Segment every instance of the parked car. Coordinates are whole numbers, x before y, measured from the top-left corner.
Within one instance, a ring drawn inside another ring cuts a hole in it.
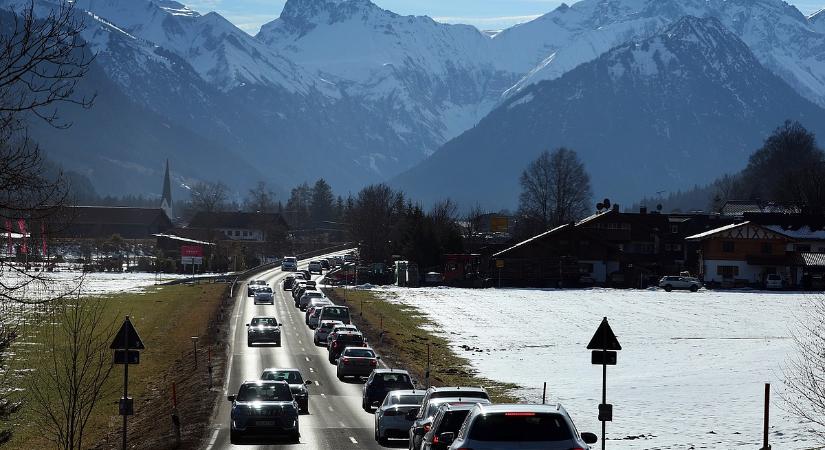
[[[440,406],[432,420],[430,429],[423,437],[421,443],[421,450],[448,450],[449,443],[442,442],[441,435],[444,433],[450,433],[457,434],[461,426],[474,406],[473,404],[455,404],[447,403]]]
[[[304,379],[301,373],[298,369],[286,368],[287,369],[277,368],[266,368],[261,375],[261,380],[274,381],[282,381],[287,382],[294,398],[299,407],[299,412],[308,413],[308,401],[309,393],[307,387],[312,384],[312,381]]]
[[[569,415],[561,405],[498,404],[494,405],[476,404],[469,413],[457,434],[448,432],[439,435],[439,442],[449,443],[451,450],[471,448],[475,450],[506,450],[510,449],[527,450],[553,450],[586,449],[598,440],[594,433],[583,433],[579,435]]]
[[[302,311],[306,311],[307,308],[311,299],[316,298],[325,298],[324,294],[319,291],[315,290],[310,290],[308,286],[305,291],[301,296],[299,300],[299,307]]]
[[[347,332],[338,332],[334,340],[328,340],[328,359],[331,364],[336,364],[338,358],[345,348],[350,347],[365,347],[365,340],[362,333],[349,331]]]
[[[325,306],[322,310],[321,314],[319,318],[319,322],[325,320],[338,320],[346,324],[351,323],[351,319],[348,307],[340,306],[330,305],[332,306]]]
[[[247,346],[258,343],[273,343],[277,346],[281,346],[281,333],[280,324],[275,317],[253,317],[249,324],[246,324],[247,328]]]
[[[395,390],[411,390],[415,389],[412,379],[406,370],[394,369],[376,369],[370,375],[363,387],[362,403],[362,407],[365,411],[370,412],[381,404],[388,393]]]
[[[274,305],[274,296],[270,288],[266,288],[269,290],[261,290],[255,293],[253,301],[255,305],[260,304],[270,304]]]
[[[420,449],[422,445],[424,437],[431,429],[436,414],[441,407],[445,405],[451,405],[455,406],[464,405],[474,405],[478,403],[490,404],[489,399],[478,397],[449,397],[433,398],[428,401],[425,395],[422,405],[417,414],[409,431],[409,440],[410,448],[416,449]]]
[[[265,287],[269,287],[265,280],[253,280],[248,283],[247,288],[247,296],[252,297],[259,290]]]
[[[389,392],[375,412],[375,422],[374,431],[376,441],[385,446],[388,439],[406,439],[413,421],[407,414],[415,411],[419,408],[424,395],[423,391],[411,390],[395,390]]]
[[[314,260],[309,262],[308,269],[310,273],[317,272],[318,274],[322,274],[323,270],[323,268],[320,261]]]
[[[339,321],[325,320],[315,329],[313,339],[315,345],[327,345],[327,339],[331,330],[338,325],[342,325],[343,323]]]
[[[284,271],[298,271],[298,262],[296,257],[292,256],[286,256],[282,259],[281,268]]]
[[[283,381],[259,381],[246,381],[241,384],[237,395],[230,395],[226,398],[232,403],[230,421],[230,440],[232,444],[239,444],[242,438],[252,435],[285,435],[297,442],[300,436],[299,425],[299,409],[288,384]]]
[[[665,291],[669,292],[675,289],[684,290],[689,290],[692,292],[696,292],[702,285],[701,281],[696,278],[679,276],[664,276],[659,282],[659,287],[663,288]]]
[[[783,289],[783,282],[782,277],[778,274],[768,274],[765,279],[765,285],[766,289],[774,289],[779,290]]]
[[[337,379],[342,380],[347,377],[355,377],[357,378],[369,376],[372,371],[378,367],[378,361],[380,358],[372,349],[364,347],[346,347],[343,351],[338,359],[336,373]]]

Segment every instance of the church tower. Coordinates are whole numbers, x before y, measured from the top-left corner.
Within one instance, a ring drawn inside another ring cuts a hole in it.
[[[160,207],[165,211],[170,220],[174,220],[174,216],[172,214],[172,208],[171,185],[169,163],[167,158],[166,164],[164,180],[163,185],[163,191],[161,203]]]

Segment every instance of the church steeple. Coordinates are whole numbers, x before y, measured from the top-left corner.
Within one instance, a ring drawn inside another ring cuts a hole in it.
[[[167,158],[166,164],[164,180],[163,185],[163,191],[161,203],[160,207],[165,211],[170,220],[174,220],[172,213],[172,207],[171,186],[170,173],[169,162]]]

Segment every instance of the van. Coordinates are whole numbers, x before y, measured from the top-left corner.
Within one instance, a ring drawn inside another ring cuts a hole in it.
[[[340,306],[324,306],[321,313],[319,317],[319,323],[325,320],[335,320],[340,321],[345,324],[350,324],[351,322],[350,315],[348,307]]]

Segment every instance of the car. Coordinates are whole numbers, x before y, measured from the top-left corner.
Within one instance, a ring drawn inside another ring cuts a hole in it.
[[[316,298],[323,298],[326,296],[319,291],[315,290],[310,290],[308,287],[301,296],[298,301],[300,310],[302,311],[306,311],[311,299]]]
[[[331,269],[330,261],[329,258],[325,258],[320,260],[321,267],[325,270],[327,270]]]
[[[659,287],[663,288],[665,291],[669,292],[675,289],[686,290],[690,290],[691,292],[695,292],[702,287],[701,281],[696,278],[681,276],[664,276],[659,282]]]
[[[325,306],[329,306],[333,305],[332,301],[325,297],[315,298],[311,299],[307,307],[305,314],[305,323],[310,326],[310,317],[316,309],[320,309],[320,307]],[[316,317],[316,327],[318,322]]]
[[[329,306],[324,306],[321,313],[319,317],[319,322],[325,320],[338,320],[346,324],[351,324],[351,319],[348,307],[332,305]]]
[[[395,390],[414,390],[415,386],[412,379],[406,370],[396,369],[375,369],[370,375],[364,385],[362,396],[362,407],[365,411],[370,412],[381,404],[388,393]]]
[[[302,270],[300,271],[303,275],[305,280],[310,281],[311,281],[311,272],[308,270]]]
[[[327,343],[332,339],[334,339],[337,334],[341,332],[351,331],[356,332],[360,330],[354,325],[350,324],[346,324],[340,323],[331,329],[329,334],[327,338]]]
[[[288,275],[288,276],[284,278],[283,282],[282,287],[284,291],[291,290],[294,285],[296,281],[296,275]]]
[[[412,424],[412,420],[408,417],[408,413],[416,411],[420,406],[424,394],[423,391],[413,390],[395,390],[387,393],[383,401],[378,407],[375,412],[374,426],[375,440],[382,445],[386,445],[388,439],[394,438],[401,439],[406,439],[408,436],[408,431]]]
[[[328,305],[323,305],[321,306],[317,306],[307,309],[307,312],[309,315],[306,320],[307,320],[307,324],[310,329],[315,330],[319,326],[320,322],[321,309],[325,306],[330,306]]]
[[[273,343],[277,346],[281,346],[281,325],[275,317],[253,317],[250,323],[246,324],[247,328],[247,346],[259,343]]]
[[[778,274],[767,274],[765,280],[765,285],[766,289],[775,289],[779,290],[783,289],[783,282],[782,277]]]
[[[308,403],[309,393],[307,387],[311,385],[312,381],[304,379],[301,373],[298,369],[290,368],[268,368],[263,371],[260,380],[277,381],[283,381],[287,382],[294,398],[299,407],[299,412],[308,413]]]
[[[377,368],[380,356],[376,355],[373,349],[365,347],[348,347],[343,350],[337,362],[336,376],[340,381],[347,377],[352,377],[359,378],[369,376],[373,370]]]
[[[422,404],[422,410],[418,413],[417,418],[423,418],[429,402],[436,399],[443,398],[480,398],[490,400],[489,395],[485,389],[481,387],[453,386],[447,387],[433,387],[429,387],[425,392]]]
[[[478,403],[490,404],[490,399],[479,397],[460,397],[462,396],[433,398],[428,401],[425,394],[420,410],[419,408],[409,431],[409,442],[410,448],[417,449],[421,448],[425,434],[431,430],[435,415],[443,405],[451,405],[455,406],[464,405],[474,405]]]
[[[262,303],[269,304],[274,304],[274,296],[270,288],[266,288],[269,290],[260,290],[255,293],[253,302],[257,305]]]
[[[314,260],[309,262],[308,269],[310,273],[317,272],[318,274],[322,274],[323,272],[323,266],[322,266],[320,261]]]
[[[247,297],[253,297],[258,290],[268,286],[265,280],[253,280],[248,283],[247,288]]]
[[[336,364],[338,358],[345,348],[350,347],[363,347],[367,344],[361,332],[348,331],[346,332],[338,332],[334,340],[327,340],[328,355],[328,359],[331,364]]]
[[[298,265],[297,258],[293,256],[286,256],[282,259],[281,266],[282,271],[298,271]]]
[[[450,433],[457,434],[461,426],[474,406],[474,404],[461,404],[448,403],[441,404],[433,418],[430,429],[423,437],[421,443],[421,450],[448,450],[449,443],[442,442],[441,437],[442,433]]]
[[[288,383],[284,381],[274,381],[259,380],[243,382],[240,386],[237,394],[226,396],[232,404],[230,416],[230,440],[232,444],[239,444],[244,437],[264,435],[285,435],[295,442],[299,441],[300,436],[299,425],[299,407],[292,394]]]
[[[339,321],[325,320],[315,329],[313,339],[315,345],[326,345],[329,334],[332,329],[338,325],[342,325],[343,323]]]
[[[471,448],[475,450],[507,450],[511,449],[526,450],[555,450],[586,449],[598,440],[594,433],[583,433],[579,434],[566,410],[560,405],[498,404],[494,405],[484,404],[477,404],[472,409],[457,433],[446,432],[439,435],[439,441],[450,444],[449,449],[454,450]]]

